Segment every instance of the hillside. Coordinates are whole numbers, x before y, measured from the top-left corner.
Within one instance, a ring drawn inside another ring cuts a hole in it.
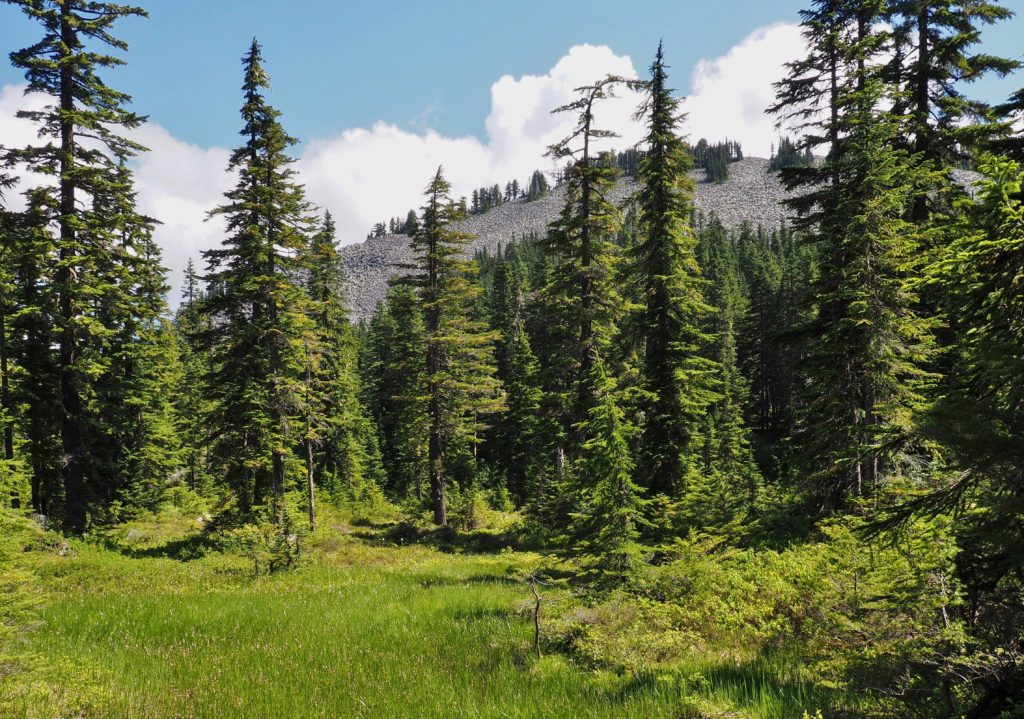
[[[730,179],[721,185],[704,182],[704,170],[696,170],[692,175],[698,183],[696,197],[697,208],[704,212],[717,214],[727,227],[738,228],[745,221],[766,226],[776,226],[786,218],[786,209],[779,204],[787,195],[776,175],[770,171],[768,159],[748,158],[730,165]],[[346,278],[346,295],[354,320],[368,318],[385,294],[389,277],[398,271],[399,265],[410,262],[409,239],[406,235],[390,235],[341,248],[341,258]],[[564,188],[555,188],[549,195],[532,202],[520,200],[501,205],[483,214],[471,216],[455,225],[457,229],[477,236],[470,246],[474,250],[482,248],[493,249],[525,234],[542,233],[562,207]],[[629,178],[619,183],[613,196],[616,201],[623,202],[632,191],[633,183]]]

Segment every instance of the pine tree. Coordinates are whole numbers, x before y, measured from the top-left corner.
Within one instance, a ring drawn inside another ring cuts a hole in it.
[[[436,525],[447,526],[447,508],[445,496],[446,451],[452,443],[470,436],[476,437],[484,426],[483,419],[503,408],[493,362],[493,344],[497,334],[488,330],[485,322],[471,315],[471,305],[482,291],[475,282],[476,264],[460,257],[471,236],[447,228],[462,212],[449,196],[450,188],[440,168],[426,189],[419,233],[411,239],[415,262],[408,280],[417,290],[425,322],[426,372],[429,423],[428,458],[432,509]]]
[[[25,71],[29,92],[50,95],[57,103],[36,111],[22,111],[21,116],[39,125],[41,135],[57,141],[10,152],[10,158],[42,174],[56,177],[52,202],[36,202],[37,211],[48,210],[48,216],[39,220],[55,224],[60,231],[55,239],[55,273],[50,277],[58,305],[50,316],[55,323],[59,373],[64,522],[68,528],[79,533],[86,529],[90,497],[109,495],[106,479],[90,467],[87,408],[91,379],[104,375],[106,356],[102,349],[106,333],[101,320],[93,314],[93,297],[118,294],[119,287],[102,284],[112,275],[104,269],[118,264],[111,222],[99,213],[119,203],[115,196],[127,188],[117,166],[143,148],[116,133],[137,127],[143,119],[126,109],[130,97],[105,85],[96,70],[124,64],[119,58],[85,48],[87,39],[121,51],[127,45],[112,34],[113,25],[122,18],[146,15],[140,8],[83,0],[12,0],[44,30],[39,43],[11,54],[12,65]],[[100,201],[91,207],[82,203],[87,197]],[[25,370],[32,374],[44,369],[26,365]],[[97,437],[101,443],[110,437]]]
[[[244,513],[261,502],[269,491],[275,523],[283,524],[288,459],[299,439],[308,348],[313,330],[307,314],[306,294],[297,277],[310,223],[309,210],[302,187],[296,183],[287,150],[297,142],[285,133],[279,121],[280,113],[267,103],[264,94],[270,83],[262,65],[262,48],[255,39],[244,59],[243,114],[245,143],[232,153],[228,168],[239,175],[236,187],[226,194],[226,203],[212,211],[227,218],[228,236],[220,248],[204,252],[211,282],[220,289],[206,297],[202,307],[211,320],[211,327],[204,332],[212,363],[207,382],[213,407],[208,418],[218,462]]]
[[[639,164],[637,201],[641,238],[630,252],[630,273],[641,308],[633,340],[643,355],[641,410],[646,418],[641,439],[640,481],[651,493],[672,495],[681,490],[686,475],[693,470],[696,449],[693,440],[706,407],[714,398],[713,376],[718,366],[700,353],[707,340],[703,326],[711,310],[702,297],[704,285],[695,254],[696,240],[689,224],[694,186],[687,174],[692,164],[677,130],[680,120],[678,103],[667,86],[662,49],[659,45],[642,111],[647,120],[647,152]]]

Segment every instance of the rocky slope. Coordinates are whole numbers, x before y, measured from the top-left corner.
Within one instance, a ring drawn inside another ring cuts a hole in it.
[[[775,227],[786,219],[786,210],[779,202],[786,197],[786,192],[765,159],[749,158],[730,165],[730,179],[721,185],[703,182],[703,171],[697,171],[693,176],[698,182],[695,204],[700,211],[716,213],[727,227],[736,228],[745,220],[768,227]],[[346,291],[353,320],[368,318],[385,295],[389,277],[400,271],[399,266],[410,261],[409,238],[404,235],[390,235],[343,247],[340,251],[347,284]],[[457,223],[457,229],[475,235],[476,239],[470,244],[470,251],[480,248],[494,249],[499,245],[532,233],[542,234],[561,208],[565,191],[557,188],[547,196],[533,202],[517,201],[501,205],[481,215],[475,215]],[[614,201],[623,202],[635,188],[632,180],[624,179],[618,185],[613,195]]]

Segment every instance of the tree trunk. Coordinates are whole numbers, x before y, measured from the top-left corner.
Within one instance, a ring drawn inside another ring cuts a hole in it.
[[[0,294],[0,408],[2,408],[4,424],[3,431],[4,458],[7,464],[6,471],[11,473],[13,469],[12,463],[14,458],[13,437],[9,381],[9,372],[7,346],[6,313],[7,298],[4,294]],[[11,507],[20,509],[20,499],[14,487],[11,489]]]
[[[63,473],[65,497],[65,525],[74,533],[84,533],[87,521],[84,488],[84,443],[82,423],[82,406],[76,366],[78,358],[78,338],[75,326],[77,311],[73,286],[79,279],[72,265],[75,260],[74,246],[76,235],[72,218],[76,210],[75,201],[76,183],[71,174],[74,167],[75,140],[74,127],[69,115],[74,111],[73,84],[70,67],[62,64],[60,72],[60,100],[61,112],[60,125],[61,147],[60,170],[60,252],[59,309],[61,320],[59,351],[61,406],[61,439],[64,458]],[[70,21],[70,10],[66,5],[61,8],[61,35],[65,47],[70,48],[76,45],[76,36]]]
[[[314,490],[314,455],[312,438],[307,437],[306,446],[307,454],[306,458],[307,470],[307,490],[308,512],[310,531],[314,532],[316,528],[315,501]]]

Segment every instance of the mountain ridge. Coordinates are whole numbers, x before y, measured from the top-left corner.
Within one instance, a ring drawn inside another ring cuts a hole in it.
[[[775,227],[788,220],[788,212],[780,201],[790,196],[765,158],[746,158],[730,164],[729,178],[723,183],[707,183],[703,169],[690,173],[697,183],[695,205],[698,211],[716,214],[728,229],[737,229],[746,221],[756,226]],[[368,319],[385,296],[389,277],[401,273],[401,266],[412,261],[408,236],[399,234],[380,237],[341,247],[339,253],[345,277],[345,295],[353,321]],[[561,209],[564,198],[564,187],[555,187],[544,197],[531,201],[520,199],[499,205],[483,213],[470,216],[453,224],[453,228],[476,236],[466,248],[469,253],[485,248],[492,251],[524,235],[543,233]],[[636,188],[632,178],[622,178],[612,192],[612,200],[621,205]]]

